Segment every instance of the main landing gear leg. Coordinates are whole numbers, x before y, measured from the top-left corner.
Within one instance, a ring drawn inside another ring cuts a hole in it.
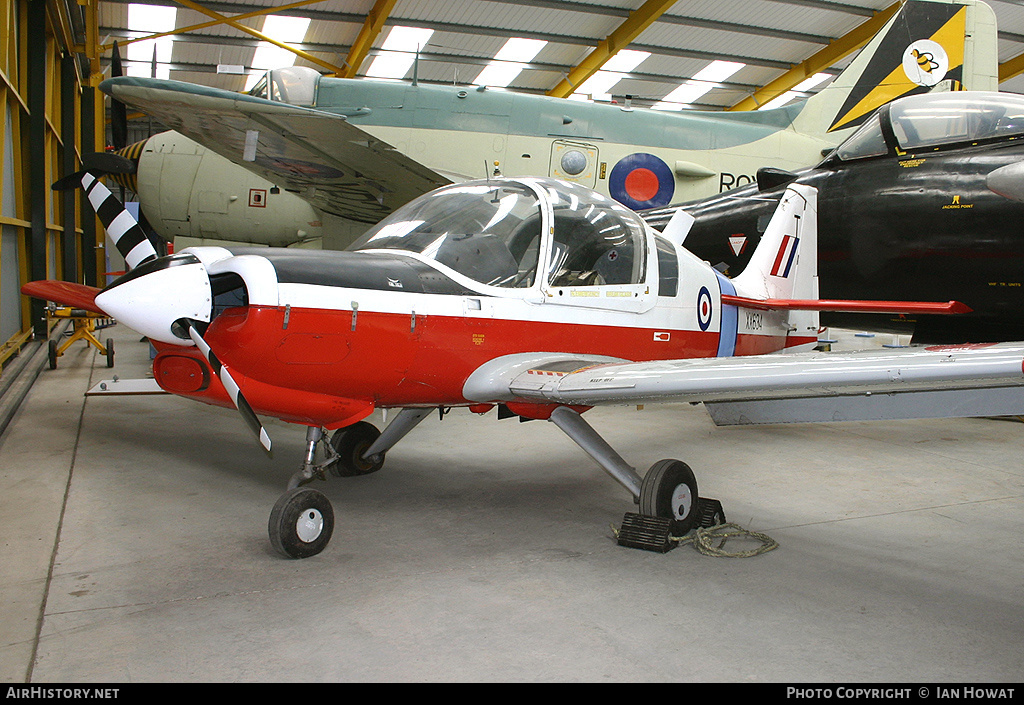
[[[551,414],[550,419],[602,467],[607,472],[630,492],[643,515],[672,519],[673,534],[681,535],[690,531],[696,525],[698,510],[698,490],[696,480],[689,466],[679,460],[663,460],[654,464],[643,478],[575,411],[567,407],[558,407]]]
[[[631,466],[575,411],[567,407],[557,407],[551,414],[550,419],[602,467],[607,472],[633,495],[634,501],[638,503],[641,492],[642,481],[635,468]]]
[[[379,454],[382,454],[389,450],[403,438],[425,418],[430,414],[433,409],[427,408],[403,408],[395,418],[364,453],[363,458],[368,459]]]

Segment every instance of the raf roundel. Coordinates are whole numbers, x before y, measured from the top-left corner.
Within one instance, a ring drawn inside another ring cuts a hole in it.
[[[669,204],[674,194],[674,175],[668,165],[655,155],[644,153],[634,153],[620,160],[612,169],[609,178],[609,193],[616,200],[633,210],[664,206]]]
[[[697,297],[697,318],[699,327],[703,331],[707,331],[711,323],[713,307],[709,290],[705,287],[701,287]]]

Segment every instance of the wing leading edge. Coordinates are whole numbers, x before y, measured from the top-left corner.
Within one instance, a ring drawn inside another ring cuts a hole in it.
[[[594,364],[593,360],[580,359],[574,369],[563,359],[556,365],[539,364],[516,370],[507,383],[505,395],[533,402],[583,406],[669,402],[704,402],[718,423],[770,423],[792,421],[825,421],[864,418],[916,418],[940,416],[980,416],[1024,413],[1024,342],[986,345],[943,346],[844,353],[802,353],[723,358],[709,358]],[[909,395],[939,394],[930,399],[941,399],[953,391],[971,393],[960,396],[964,403],[948,404],[940,415],[919,400],[911,404]],[[866,410],[846,414],[841,409],[848,402]],[[491,363],[490,378],[503,379],[495,371],[498,360]],[[772,406],[783,400],[790,400],[775,413]],[[724,405],[749,403],[757,406],[731,406],[727,414]]]

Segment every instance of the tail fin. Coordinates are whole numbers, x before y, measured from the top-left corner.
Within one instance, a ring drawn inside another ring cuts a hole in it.
[[[758,299],[789,299],[818,300],[817,249],[817,192],[815,188],[799,184],[793,184],[788,187],[749,262],[742,273],[732,280],[737,296]],[[789,331],[786,348],[792,350],[812,347],[816,343],[819,326],[819,315],[817,310],[790,310],[785,313]]]
[[[817,189],[801,184],[792,184],[787,189],[748,264],[732,281],[738,296],[762,299],[817,299]]]
[[[53,184],[52,188],[58,190],[74,187],[80,184],[84,190],[91,205],[96,212],[108,234],[123,257],[129,269],[133,269],[142,263],[158,257],[156,250],[137,221],[125,207],[95,175],[89,171],[75,173]]]
[[[979,0],[908,0],[834,81],[804,103],[793,123],[795,131],[823,138],[829,133],[856,127],[878,107],[899,97],[936,90],[998,90],[998,48],[995,15],[989,6]]]

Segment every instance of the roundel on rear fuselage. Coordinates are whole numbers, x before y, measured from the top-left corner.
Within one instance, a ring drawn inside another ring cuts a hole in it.
[[[623,158],[612,168],[609,178],[609,193],[617,201],[634,210],[663,206],[669,204],[674,194],[674,174],[666,163],[655,155],[644,153],[634,153]]]

